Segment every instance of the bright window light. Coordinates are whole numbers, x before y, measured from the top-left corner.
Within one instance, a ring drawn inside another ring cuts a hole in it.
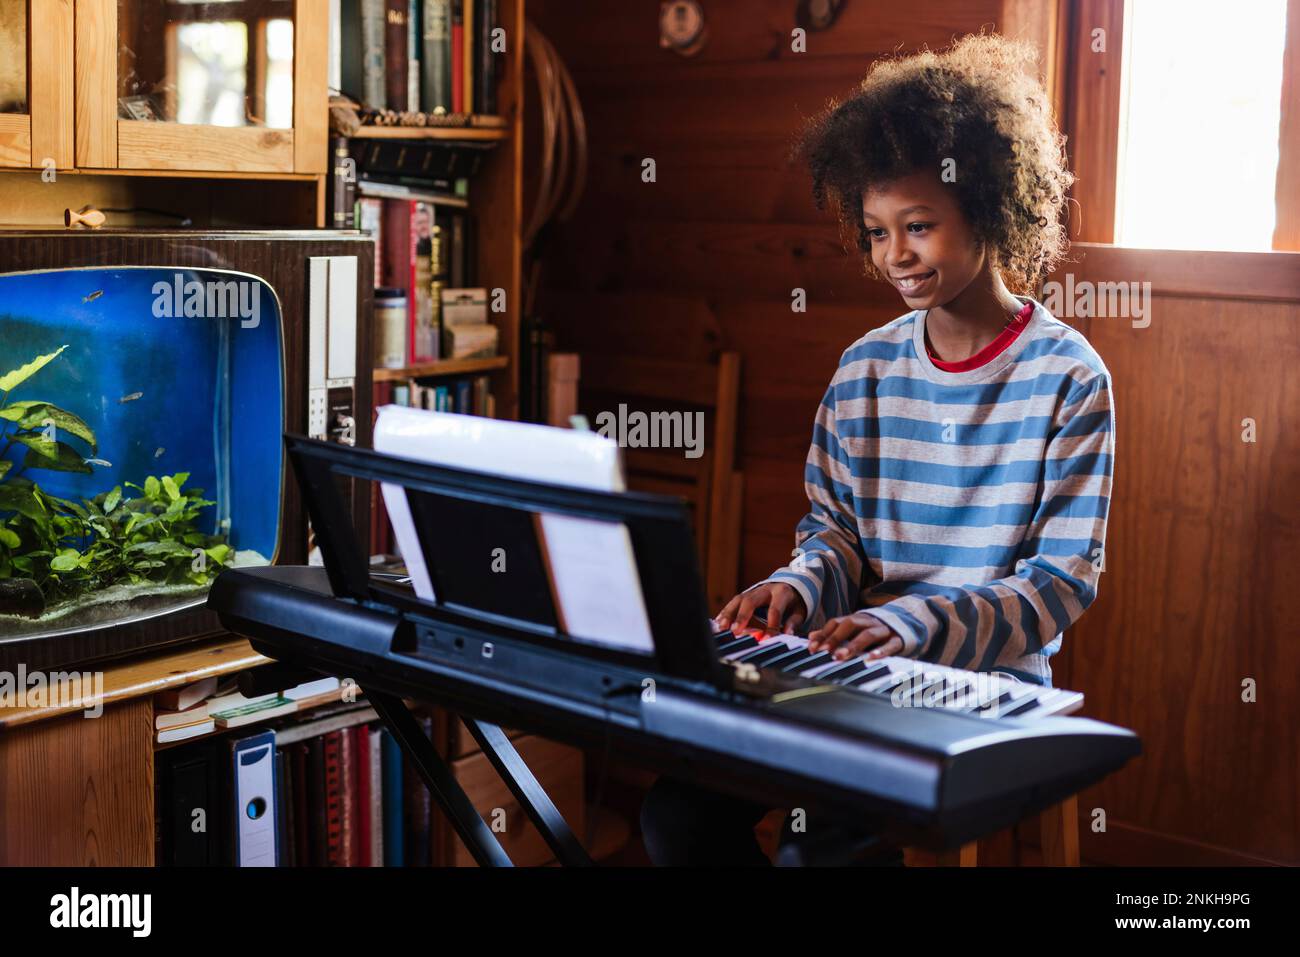
[[[1283,55],[1286,30],[1286,0],[1255,0],[1226,4],[1219,0],[1126,0],[1115,239],[1118,245],[1149,248],[1266,251],[1271,249],[1276,216],[1275,191],[1278,162]]]

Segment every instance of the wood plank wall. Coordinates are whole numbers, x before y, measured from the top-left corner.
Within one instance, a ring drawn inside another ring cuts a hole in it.
[[[897,293],[864,277],[859,259],[844,254],[832,216],[814,208],[809,175],[786,160],[801,121],[819,111],[829,97],[850,92],[876,56],[893,51],[943,46],[955,37],[996,23],[1002,4],[996,0],[931,0],[923,4],[850,1],[832,30],[809,34],[807,53],[790,52],[795,0],[705,0],[708,43],[697,56],[686,58],[658,47],[657,4],[618,4],[595,0],[528,0],[528,17],[550,39],[574,76],[590,130],[590,170],[585,195],[573,221],[557,230],[542,278],[539,306],[554,325],[559,348],[703,361],[724,348],[741,352],[743,365],[738,464],[746,475],[740,581],[752,583],[789,559],[795,525],[806,509],[801,476],[815,411],[844,348],[859,336],[907,311]],[[807,290],[807,313],[791,312],[794,288]],[[657,183],[641,182],[642,159],[655,159]]]

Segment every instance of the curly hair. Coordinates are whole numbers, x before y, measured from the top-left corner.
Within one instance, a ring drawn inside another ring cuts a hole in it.
[[[1012,291],[1030,295],[1069,248],[1061,213],[1073,176],[1066,167],[1064,139],[1055,127],[1044,89],[1037,80],[1035,52],[1031,44],[991,34],[967,35],[942,52],[925,52],[875,61],[857,90],[844,103],[834,99],[803,128],[792,156],[807,163],[813,177],[813,196],[818,209],[825,209],[828,195],[836,208],[846,249],[854,226],[868,276],[883,278],[870,259],[870,241],[862,217],[863,194],[923,168],[940,172],[946,159],[955,162],[953,188],[960,208]]]

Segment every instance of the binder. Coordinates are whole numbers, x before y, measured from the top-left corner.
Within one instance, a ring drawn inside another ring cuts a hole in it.
[[[277,866],[277,798],[275,782],[275,735],[272,730],[232,742],[235,826],[234,833],[236,864],[242,867]]]

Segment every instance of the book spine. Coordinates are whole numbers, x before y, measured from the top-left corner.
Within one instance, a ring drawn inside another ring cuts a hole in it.
[[[465,112],[473,112],[475,91],[474,85],[475,41],[475,30],[474,13],[476,0],[463,0],[463,16],[462,39],[463,44],[462,61],[463,80],[462,107]]]
[[[361,0],[362,88],[360,92],[364,105],[376,109],[387,108],[385,74],[385,12],[386,0]]]
[[[370,867],[380,867],[384,866],[384,807],[382,749],[382,731],[378,728],[372,728],[368,726],[366,730],[368,735],[370,760],[369,768],[370,782],[370,802],[369,806],[371,846],[369,852]]]
[[[346,867],[356,866],[354,855],[355,849],[355,837],[354,830],[356,818],[355,767],[354,739],[349,729],[339,731],[339,805],[340,809],[339,866]]]
[[[407,109],[418,113],[421,109],[420,86],[420,43],[421,31],[419,26],[422,0],[407,0]]]
[[[451,84],[452,113],[465,113],[464,88],[464,14],[462,0],[452,0],[451,59],[451,69],[452,73]]]
[[[402,754],[399,746],[388,730],[383,730],[382,735],[382,744],[384,843],[384,865],[390,867],[402,867],[405,863],[404,845],[403,782]]]
[[[324,738],[319,736],[310,740],[308,756],[308,776],[311,784],[310,819],[311,823],[310,844],[312,866],[319,867],[328,865],[329,838],[328,813],[329,793],[326,767]]]
[[[294,867],[293,847],[294,843],[292,818],[291,777],[287,750],[278,748],[275,753],[275,784],[278,799],[276,803],[277,823],[277,867]]]
[[[496,85],[497,62],[496,55],[492,50],[492,31],[497,25],[497,0],[481,0],[478,30],[479,41],[478,45],[479,69],[476,100],[476,112],[487,114],[496,114],[498,110]]]
[[[324,736],[325,807],[326,815],[326,861],[329,866],[340,866],[342,862],[342,794],[340,768],[340,736],[337,730]]]
[[[338,50],[338,72],[337,88],[345,95],[360,101],[365,100],[363,31],[360,0],[338,0],[338,29],[331,39],[331,45]]]
[[[443,331],[442,302],[443,291],[446,287],[446,255],[443,243],[445,231],[440,225],[435,224],[431,232],[430,271],[430,291],[432,303],[432,314],[431,327],[436,355],[440,357],[450,355],[442,345]]]
[[[387,108],[398,112],[407,110],[407,85],[408,81],[407,50],[407,16],[408,0],[385,0],[385,95]]]
[[[466,288],[465,247],[465,216],[463,212],[458,211],[450,214],[450,268],[449,273],[451,288]]]
[[[348,730],[352,737],[354,758],[354,775],[353,788],[356,798],[354,806],[353,849],[352,856],[354,867],[370,867],[371,836],[370,832],[371,820],[370,809],[372,801],[370,765],[369,734],[367,726],[358,725]]]
[[[312,865],[310,836],[311,824],[308,795],[310,788],[310,780],[307,769],[309,747],[304,741],[290,746],[291,773],[294,808],[293,824],[294,856],[295,866],[305,867]]]
[[[422,55],[421,70],[422,78],[421,101],[426,113],[446,113],[451,111],[451,0],[424,0],[422,30]]]

